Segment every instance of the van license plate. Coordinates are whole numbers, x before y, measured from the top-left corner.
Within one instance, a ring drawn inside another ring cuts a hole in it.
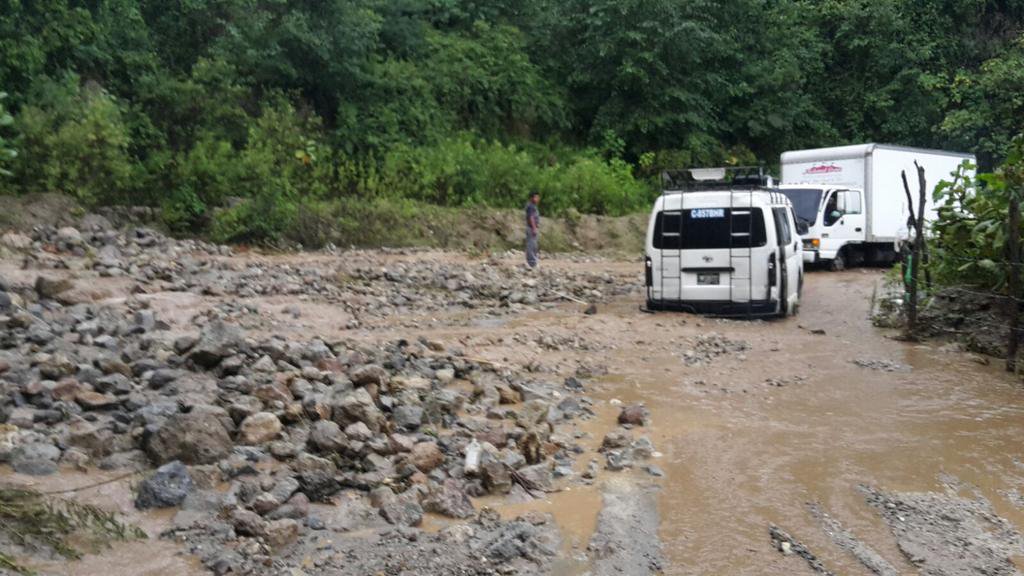
[[[720,277],[719,273],[697,273],[697,285],[718,285],[720,282]]]

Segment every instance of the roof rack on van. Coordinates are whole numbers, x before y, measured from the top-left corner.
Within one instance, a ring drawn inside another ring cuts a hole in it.
[[[766,171],[763,165],[743,166],[666,170],[661,173],[663,193],[693,191],[758,189],[773,186],[773,179]]]

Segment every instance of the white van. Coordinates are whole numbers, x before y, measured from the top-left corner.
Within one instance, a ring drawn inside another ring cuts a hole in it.
[[[791,204],[786,196],[763,185],[745,187],[741,185],[710,183],[695,186],[693,191],[667,190],[656,201],[650,217],[646,238],[645,276],[647,291],[647,308],[653,310],[673,309],[720,316],[783,316],[797,313],[803,280],[803,261],[800,235]]]

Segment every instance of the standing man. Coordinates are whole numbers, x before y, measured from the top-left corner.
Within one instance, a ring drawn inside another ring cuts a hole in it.
[[[538,206],[540,199],[540,194],[532,191],[525,209],[526,221],[526,258],[527,264],[531,269],[535,269],[538,264],[538,257],[539,249],[538,242],[540,215]]]

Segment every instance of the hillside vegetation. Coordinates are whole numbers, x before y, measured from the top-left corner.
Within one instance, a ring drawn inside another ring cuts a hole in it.
[[[954,0],[278,0],[0,0],[0,126],[0,193],[63,192],[88,205],[137,204],[157,207],[170,230],[244,242],[290,240],[317,243],[307,232],[324,221],[357,225],[367,206],[397,205],[391,212],[413,218],[425,206],[519,208],[529,190],[541,191],[547,213],[629,214],[648,205],[661,168],[773,160],[785,149],[867,141],[882,141],[976,152],[983,170],[999,164],[1024,120],[1024,0]]]

